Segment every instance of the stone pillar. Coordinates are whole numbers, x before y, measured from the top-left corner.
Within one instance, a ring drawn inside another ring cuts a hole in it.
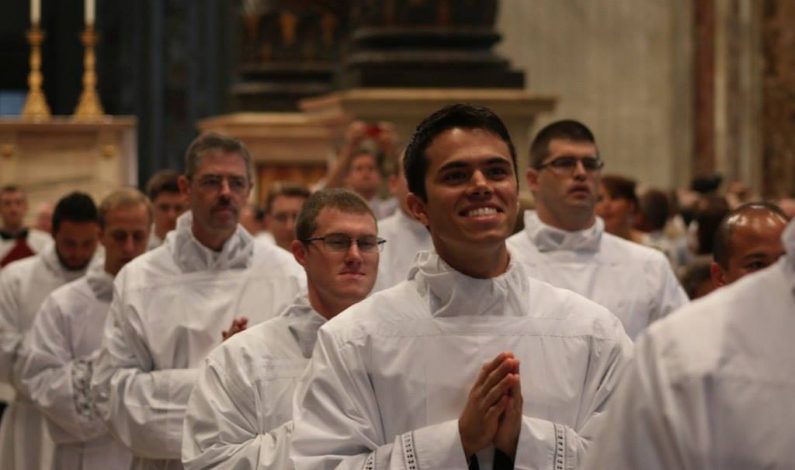
[[[795,107],[795,56],[793,52],[795,48],[795,3],[788,0],[772,0],[764,2],[762,30],[762,50],[764,62],[762,89],[762,111],[761,128],[763,145],[762,156],[764,169],[763,186],[765,195],[769,197],[795,196]]]

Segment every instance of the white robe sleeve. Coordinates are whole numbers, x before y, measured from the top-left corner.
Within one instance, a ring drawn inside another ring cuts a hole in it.
[[[0,381],[5,383],[12,384],[12,373],[17,357],[22,338],[19,322],[19,311],[20,307],[16,293],[16,288],[13,277],[0,270]]]
[[[254,385],[245,386],[244,382],[251,382],[250,378],[234,378],[227,375],[243,369],[221,367],[208,358],[201,370],[196,386],[190,398],[185,420],[183,434],[182,459],[186,470],[212,469],[262,469],[285,470],[293,467],[289,457],[289,444],[294,424],[290,421],[272,429],[259,429],[256,390]]]
[[[90,395],[90,381],[93,364],[93,357],[73,357],[72,349],[64,332],[69,330],[64,324],[65,319],[60,308],[50,295],[45,301],[35,318],[34,323],[20,354],[20,379],[32,400],[49,419],[48,425],[59,427],[51,433],[57,443],[75,443],[84,442],[107,433],[106,427],[96,414]]]
[[[123,292],[114,285],[114,294],[105,329],[102,348],[92,378],[92,395],[101,416],[114,436],[132,450],[135,455],[150,459],[180,459],[182,425],[187,402],[198,372],[194,369],[178,369],[154,370],[154,364],[143,336],[138,313],[124,301]]]
[[[645,470],[690,469],[709,468],[709,462],[694,465],[687,461],[688,450],[682,442],[699,442],[699,436],[708,437],[709,433],[700,433],[708,429],[697,425],[700,420],[698,407],[690,407],[675,400],[665,371],[660,369],[657,358],[661,351],[655,351],[650,337],[642,337],[636,344],[635,357],[626,368],[617,392],[611,400],[606,418],[585,460],[584,469],[595,470],[605,469],[618,470],[632,470],[641,468]],[[677,425],[682,419],[689,422],[683,426]],[[705,405],[701,410],[709,409]]]
[[[551,468],[557,470],[568,470],[579,469],[595,436],[606,418],[605,410],[609,400],[611,400],[618,385],[621,374],[630,357],[633,347],[629,339],[620,331],[613,338],[620,338],[619,342],[594,340],[596,344],[591,354],[591,364],[592,370],[582,392],[581,404],[586,408],[583,412],[584,420],[573,427],[533,417],[524,416],[514,463],[517,469]]]
[[[379,405],[376,401],[364,366],[356,354],[351,353],[350,348],[336,346],[332,337],[321,328],[310,365],[296,392],[293,411],[295,427],[291,453],[296,469],[377,469],[468,468],[459,435],[457,419],[428,426],[399,435],[388,442],[380,423]]]

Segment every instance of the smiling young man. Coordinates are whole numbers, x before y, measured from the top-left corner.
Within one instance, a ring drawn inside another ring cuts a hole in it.
[[[0,279],[0,380],[14,387],[14,400],[3,415],[0,431],[0,452],[4,468],[17,469],[29,469],[50,468],[53,452],[53,442],[45,427],[44,417],[32,403],[26,389],[19,381],[20,352],[23,339],[28,332],[43,301],[55,289],[84,275],[95,256],[99,235],[96,206],[91,197],[85,193],[73,192],[58,201],[53,214],[53,231],[54,243],[50,245],[39,255],[14,262],[3,269]]]
[[[114,436],[132,450],[136,468],[181,468],[180,457],[182,426],[187,401],[198,374],[198,367],[209,352],[231,333],[274,316],[303,289],[303,274],[288,253],[272,245],[254,242],[252,238],[238,223],[239,212],[251,189],[251,158],[245,146],[238,140],[210,132],[195,139],[186,152],[185,173],[179,180],[180,188],[187,197],[190,210],[178,219],[176,229],[168,234],[164,244],[127,264],[117,276],[102,347],[92,378],[92,394],[100,414]]]
[[[663,253],[625,240],[605,232],[604,223],[595,213],[602,163],[593,135],[584,124],[571,120],[552,122],[538,133],[530,147],[530,166],[526,174],[527,183],[534,197],[536,209],[524,213],[525,230],[509,238],[508,245],[516,260],[525,266],[535,278],[578,293],[606,307],[620,319],[628,335],[633,339],[651,323],[688,301]],[[621,289],[616,286],[632,286],[632,289]]]
[[[518,209],[518,189],[514,148],[503,122],[487,108],[454,104],[438,111],[420,123],[406,151],[405,166],[409,187],[408,206],[413,216],[429,228],[436,252],[421,252],[407,281],[368,297],[321,327],[310,366],[297,391],[294,403],[293,459],[298,469],[331,468],[449,469],[456,468],[576,468],[632,346],[618,320],[605,309],[576,294],[531,279],[520,265],[513,263],[504,241],[512,231]]]
[[[84,470],[114,468],[128,468],[132,457],[126,448],[111,438],[104,424],[96,414],[89,388],[95,353],[99,349],[104,325],[112,297],[114,277],[123,266],[146,251],[152,218],[151,206],[144,195],[132,188],[124,188],[113,192],[100,203],[99,210],[100,241],[105,249],[104,264],[97,263],[88,270],[86,276],[59,288],[47,297],[37,315],[21,353],[20,379],[28,391],[31,400],[47,418],[47,426],[56,443],[53,467],[62,470]]]
[[[375,217],[365,201],[352,192],[339,189],[326,189],[315,193],[306,202],[296,222],[296,238],[291,246],[294,257],[303,267],[306,274],[308,293],[299,295],[278,317],[260,324],[234,336],[213,351],[205,362],[189,402],[183,433],[183,462],[187,469],[226,468],[249,468],[283,470],[292,468],[288,450],[293,428],[291,419],[293,391],[311,356],[319,327],[345,309],[363,299],[370,291],[375,280],[382,240],[378,238]]]

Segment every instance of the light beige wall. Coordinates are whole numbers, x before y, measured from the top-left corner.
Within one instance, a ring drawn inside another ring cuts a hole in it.
[[[505,36],[497,50],[526,72],[526,87],[529,91],[554,94],[560,97],[555,112],[542,115],[535,129],[555,119],[572,118],[582,120],[594,131],[602,154],[607,163],[606,172],[617,172],[633,176],[643,183],[659,186],[684,185],[689,178],[689,163],[692,151],[691,36],[692,0],[502,0],[496,28]]]

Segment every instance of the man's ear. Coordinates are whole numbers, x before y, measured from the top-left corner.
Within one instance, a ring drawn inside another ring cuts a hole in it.
[[[301,266],[306,267],[306,263],[307,247],[304,243],[298,240],[293,240],[290,245],[290,249],[295,259]]]
[[[725,274],[721,266],[717,262],[713,261],[710,266],[710,277],[713,284],[716,288],[724,287],[727,283],[725,278]]]
[[[188,179],[185,175],[180,175],[177,182],[181,194],[187,198],[191,197],[190,196],[190,183]]]
[[[526,181],[529,188],[531,192],[537,192],[538,188],[538,184],[539,170],[532,168],[528,168],[525,174]]]
[[[429,226],[428,220],[429,220],[426,209],[426,205],[424,201],[419,197],[413,193],[409,192],[407,196],[407,206],[411,216],[427,227]]]

